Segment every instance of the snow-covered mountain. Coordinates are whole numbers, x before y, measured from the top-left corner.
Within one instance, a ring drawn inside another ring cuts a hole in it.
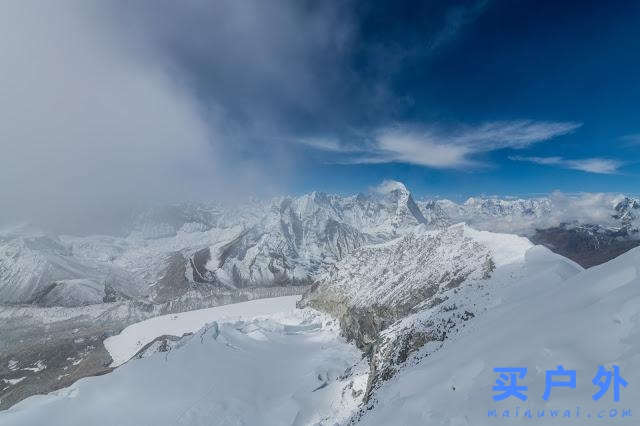
[[[114,350],[127,358],[138,351],[138,357],[107,375],[80,381],[71,387],[46,396],[30,398],[0,414],[0,423],[9,425],[48,424],[83,425],[118,407],[108,421],[120,424],[238,424],[489,425],[508,419],[545,425],[584,424],[592,419],[601,424],[630,424],[640,390],[633,384],[640,380],[639,348],[634,339],[640,332],[640,281],[637,265],[640,259],[640,249],[634,249],[607,263],[588,270],[521,237],[479,231],[460,225],[441,231],[413,232],[375,249],[367,245],[353,252],[357,260],[343,259],[335,264],[336,289],[350,281],[350,288],[338,291],[345,305],[362,307],[402,305],[404,291],[411,292],[425,278],[425,289],[432,289],[441,269],[456,271],[456,252],[472,258],[460,283],[438,286],[436,292],[383,326],[365,358],[336,335],[338,322],[343,335],[352,322],[334,321],[309,308],[292,312],[293,298],[274,299],[259,313],[255,308],[231,307],[228,316],[216,311],[166,316],[130,327],[114,340]],[[500,377],[493,370],[500,367],[523,367],[528,372],[518,380],[528,400],[512,397],[495,402],[491,388]],[[607,372],[615,365],[628,386],[620,386],[620,402],[613,402],[612,388],[598,401],[591,397],[599,388],[591,382],[601,364]],[[554,387],[548,402],[541,398],[545,390],[545,372],[559,367],[577,372],[576,388]],[[372,281],[384,267],[378,256],[385,251],[398,265],[388,281]],[[314,297],[321,298],[333,281],[319,283]],[[196,331],[174,341],[160,335]],[[488,256],[494,264],[488,276],[482,266]],[[421,254],[434,262],[412,262],[413,256]],[[136,345],[152,341],[139,352]]]
[[[440,216],[423,216],[438,209],[420,209],[407,189],[400,182],[388,183],[383,191],[369,195],[341,196],[315,192],[298,197],[280,197],[267,202],[255,201],[231,208],[202,204],[183,204],[159,207],[143,212],[134,219],[128,237],[94,236],[84,237],[50,236],[40,232],[18,228],[2,234],[0,252],[0,303],[36,303],[46,306],[57,304],[63,306],[99,303],[125,298],[150,303],[161,303],[200,292],[208,295],[217,289],[233,290],[243,288],[309,284],[329,266],[360,246],[389,240],[419,225],[435,228],[441,226]]]
[[[379,388],[369,406],[360,412],[359,422],[366,425],[400,424],[469,425],[487,425],[502,421],[532,422],[544,425],[576,424],[583,425],[594,421],[604,424],[633,424],[637,399],[640,395],[636,384],[640,379],[639,347],[635,339],[640,332],[640,281],[637,266],[640,256],[640,249],[636,248],[605,264],[584,271],[536,247],[527,253],[524,279],[496,291],[499,303],[475,318],[471,324],[436,345],[422,347],[410,362],[404,363],[393,379]],[[518,380],[518,385],[526,386],[526,402],[514,397],[497,402],[492,398],[499,393],[490,389],[501,379],[493,370],[502,367],[526,367],[526,374]],[[614,365],[618,367],[620,375],[628,385],[619,387],[620,401],[613,402],[613,380],[607,393],[597,400],[593,397],[600,388],[593,382],[600,365],[612,374]],[[576,389],[553,387],[549,400],[544,400],[546,371],[558,370],[558,365],[576,372]],[[389,334],[401,330],[403,325],[398,324]]]
[[[625,228],[638,230],[640,227],[640,199],[625,197],[615,206],[615,213],[613,217],[621,223]]]
[[[418,201],[419,205],[438,205],[451,223],[464,222],[478,229],[499,232],[513,233],[528,237],[537,244],[542,244],[556,252],[573,260],[585,267],[589,267],[603,263],[619,255],[640,244],[640,203],[637,199],[609,194],[587,194],[572,196],[553,194],[548,197],[521,199],[510,198],[504,199],[493,197],[485,198],[473,197],[460,204],[447,200],[438,200]]]
[[[455,225],[442,231],[425,231],[419,229],[412,233],[387,243],[362,247],[347,258],[337,264],[303,298],[301,305],[327,311],[339,319],[347,337],[363,348],[376,341],[380,332],[393,322],[427,305],[440,302],[443,292],[456,287],[467,280],[479,280],[489,277],[495,266],[488,248],[465,235],[463,225]]]
[[[183,204],[150,209],[135,217],[126,237],[98,235],[81,237],[52,235],[26,227],[14,228],[3,232],[0,241],[0,308],[4,323],[2,329],[5,346],[0,353],[0,364],[6,363],[20,355],[26,345],[37,359],[25,360],[36,364],[42,360],[48,368],[36,371],[26,370],[17,388],[0,389],[0,407],[4,408],[31,394],[51,391],[87,375],[104,373],[108,357],[102,342],[111,334],[136,321],[163,314],[181,312],[262,298],[300,294],[332,265],[363,245],[390,241],[418,226],[432,228],[440,226],[423,215],[407,189],[401,183],[387,183],[385,188],[369,195],[341,196],[314,192],[298,197],[281,197],[266,201],[252,201],[231,208],[212,204]],[[13,377],[12,370],[0,365],[0,379]],[[88,318],[101,318],[97,323]]]
[[[23,227],[0,233],[0,303],[14,304],[23,303],[31,303],[43,306],[79,306],[88,304],[103,303],[105,296],[105,285],[124,297],[130,298],[139,296],[141,289],[127,272],[115,265],[104,262],[95,262],[75,256],[72,247],[66,244],[59,237],[26,227]]]
[[[464,222],[483,230],[531,235],[538,229],[544,229],[568,224],[573,225],[596,225],[601,227],[627,231],[631,233],[636,232],[640,229],[640,200],[620,195],[606,194],[584,194],[572,196],[555,193],[545,197],[522,198],[472,197],[460,204],[447,199],[421,200],[416,203],[421,206],[435,204],[443,211],[447,219],[453,223]]]
[[[0,236],[0,303],[18,304],[35,303],[44,306],[74,306],[123,300],[155,304],[181,299],[185,309],[194,301],[210,297],[216,292],[258,287],[302,285],[310,284],[350,253],[363,246],[389,241],[422,225],[430,229],[442,229],[454,223],[465,222],[477,229],[525,235],[587,266],[601,263],[637,245],[640,201],[629,197],[560,198],[556,196],[527,199],[470,198],[460,205],[448,200],[415,200],[402,182],[386,181],[370,194],[344,196],[315,192],[297,197],[279,197],[265,201],[254,200],[230,207],[212,203],[187,203],[155,207],[133,217],[126,237],[106,236],[73,237],[52,235],[27,227],[4,230]]]
[[[532,240],[587,266],[598,265],[636,246],[640,241],[634,238],[638,201],[630,198],[601,196],[577,200],[555,197],[526,200],[471,199],[460,205],[446,200],[416,201],[401,182],[385,182],[373,193],[345,196],[315,192],[297,197],[280,197],[265,201],[253,201],[233,207],[210,204],[183,204],[153,208],[133,218],[127,236],[56,236],[24,226],[0,232],[0,315],[3,323],[0,359],[0,380],[14,380],[18,371],[22,382],[0,388],[0,407],[7,407],[28,396],[69,385],[80,378],[109,371],[110,357],[102,341],[128,325],[148,318],[267,297],[288,296],[308,291],[300,305],[322,310],[336,317],[342,334],[367,353],[367,360],[343,375],[345,384],[368,404],[376,405],[376,393],[396,374],[421,357],[422,347],[437,348],[501,300],[498,289],[513,286],[515,281],[531,282],[539,272],[528,265],[524,253],[532,246],[527,238],[485,231],[519,229]],[[34,353],[19,370],[12,370],[8,364],[27,347]],[[564,276],[581,268],[564,258],[553,272]],[[558,260],[546,251],[545,262],[533,262],[542,270]]]
[[[510,199],[471,197],[461,204],[457,204],[449,200],[444,199],[435,201],[438,206],[443,210],[450,219],[456,222],[483,223],[491,222],[497,219],[505,219],[511,221],[522,221],[539,219],[549,214],[552,208],[552,201],[548,198]]]
[[[526,251],[533,246],[527,239],[510,234],[498,234],[475,230],[463,224],[458,224],[439,231],[426,231],[418,228],[412,233],[388,243],[363,247],[343,261],[339,262],[302,299],[298,306],[311,307],[326,312],[339,320],[343,336],[368,353],[367,380],[368,384],[364,397],[365,404],[373,399],[377,388],[393,377],[414,354],[430,342],[442,342],[455,330],[497,302],[494,298],[496,287],[513,284],[513,280],[523,278],[521,271]]]

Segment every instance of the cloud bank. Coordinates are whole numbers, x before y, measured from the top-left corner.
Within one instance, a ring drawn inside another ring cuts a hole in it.
[[[223,200],[250,195],[268,195],[281,190],[291,173],[292,156],[274,136],[295,132],[308,118],[333,110],[327,121],[341,113],[327,103],[327,94],[343,90],[341,74],[326,76],[321,69],[338,69],[350,39],[348,14],[340,15],[340,10],[319,5],[311,9],[294,1],[278,1],[268,4],[258,1],[177,2],[161,1],[150,3],[69,1],[44,3],[29,1],[3,4],[0,19],[5,36],[0,39],[0,70],[1,86],[0,127],[4,130],[0,145],[0,198],[3,204],[0,222],[29,221],[62,232],[108,232],[118,227],[133,206],[193,198]]]
[[[0,26],[5,29],[5,36],[0,41],[0,79],[4,82],[1,89],[0,124],[4,134],[0,142],[0,197],[3,201],[2,220],[29,220],[67,228],[79,225],[87,218],[106,224],[111,214],[143,199],[169,198],[183,192],[200,179],[214,180],[218,177],[215,165],[209,164],[206,159],[215,157],[215,147],[209,143],[210,133],[195,104],[167,74],[138,62],[120,51],[112,38],[91,28],[95,23],[78,4],[71,2],[60,8],[56,3],[26,2],[4,4],[0,16]]]
[[[532,235],[537,230],[567,224],[571,226],[575,224],[593,224],[608,227],[615,227],[621,224],[612,217],[615,213],[615,206],[624,199],[624,195],[612,193],[587,193],[571,194],[555,191],[546,197],[538,197],[528,199],[491,197],[507,211],[512,212],[504,216],[484,213],[482,203],[478,204],[476,199],[472,198],[460,206],[448,200],[442,205],[454,221],[464,221],[481,230]],[[528,206],[524,209],[520,208],[510,210],[513,205]],[[533,208],[534,203],[538,204],[539,208]]]

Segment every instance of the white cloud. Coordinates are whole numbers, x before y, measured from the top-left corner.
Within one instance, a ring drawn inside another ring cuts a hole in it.
[[[428,133],[409,132],[398,129],[389,129],[379,133],[376,139],[376,154],[355,160],[355,162],[370,163],[384,163],[395,162],[413,164],[437,168],[452,168],[470,164],[471,162],[467,157],[471,152],[468,146],[447,143]]]
[[[347,147],[340,145],[337,141],[313,140],[304,143],[315,148],[340,154],[350,154],[338,159],[337,163],[353,164],[405,163],[435,168],[477,167],[483,164],[473,158],[474,154],[507,148],[519,149],[572,132],[581,126],[581,123],[565,122],[550,122],[527,120],[485,122],[478,126],[462,126],[452,129],[446,129],[437,127],[421,128],[415,126],[401,125],[381,129],[374,133],[370,140],[357,149],[352,146]]]
[[[474,128],[466,128],[451,136],[451,141],[456,144],[473,146],[479,151],[486,151],[507,148],[519,149],[566,134],[570,133],[581,127],[582,123],[568,122],[556,122],[525,120],[516,120],[512,121],[499,121],[486,123]]]
[[[530,162],[538,164],[554,166],[592,173],[603,174],[612,174],[617,172],[624,163],[618,160],[601,158],[575,159],[566,159],[557,156],[545,157],[537,157],[513,156],[509,159],[516,161],[521,161]]]
[[[575,195],[568,194],[558,191],[551,193],[550,200],[553,205],[550,217],[546,219],[554,225],[571,222],[598,224],[605,226],[610,225],[615,225],[612,215],[614,214],[614,208],[624,197],[623,195],[610,193],[583,193]]]
[[[446,209],[456,221],[464,221],[479,229],[497,232],[515,233],[529,235],[535,233],[536,229],[543,229],[558,226],[562,224],[595,224],[603,226],[616,226],[620,223],[614,219],[615,206],[624,199],[624,195],[613,193],[566,193],[555,191],[548,196],[530,199],[537,201],[542,208],[538,210],[534,209],[534,215],[526,210],[514,210],[522,214],[515,213],[504,216],[484,215],[477,210],[464,205],[457,205],[448,200]],[[505,200],[509,203],[529,203],[529,199],[490,197]]]
[[[27,220],[66,230],[87,225],[95,229],[106,224],[115,211],[127,210],[135,203],[175,197],[189,192],[203,180],[219,178],[217,163],[211,164],[206,158],[215,158],[216,149],[210,142],[211,134],[200,114],[198,106],[181,87],[159,68],[146,66],[121,50],[111,34],[99,30],[89,4],[70,2],[65,4],[22,2],[3,6],[0,23],[8,35],[0,40],[0,79],[5,83],[1,89],[0,126],[4,131],[0,144],[0,198],[3,202],[0,220]]]

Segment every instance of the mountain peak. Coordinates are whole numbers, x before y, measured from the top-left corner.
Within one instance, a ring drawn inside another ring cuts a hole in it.
[[[408,195],[410,194],[408,190],[405,185],[401,182],[393,180],[385,180],[375,188],[375,191],[381,194],[390,194],[395,192]]]

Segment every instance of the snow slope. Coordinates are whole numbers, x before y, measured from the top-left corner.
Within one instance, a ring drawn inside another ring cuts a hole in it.
[[[262,299],[210,308],[160,316],[130,325],[119,334],[108,338],[103,342],[113,360],[112,367],[117,367],[131,359],[138,351],[157,337],[165,335],[180,337],[187,333],[194,333],[212,321],[225,322],[232,322],[244,318],[251,318],[269,315],[279,312],[288,311],[294,309],[299,296],[289,296],[285,297]]]
[[[44,396],[34,396],[0,413],[0,423],[4,426],[31,425],[65,426],[112,425],[125,426],[160,425],[304,425],[345,420],[357,404],[352,394],[358,386],[352,384],[349,392],[343,394],[346,379],[341,376],[360,358],[359,352],[338,336],[335,325],[325,316],[306,310],[291,311],[286,311],[260,319],[243,319],[233,323],[213,324],[180,342],[180,347],[129,362],[108,375],[82,379],[69,388]],[[292,300],[277,301],[282,309],[290,309]],[[250,315],[256,314],[256,309],[249,309]]]
[[[494,263],[498,267],[512,263],[524,261],[526,251],[534,245],[527,238],[512,234],[497,233],[485,231],[480,231],[466,225],[462,225],[464,230],[464,235],[476,241],[489,249]]]
[[[296,298],[262,300],[261,308],[248,302],[231,307],[228,315],[208,309],[194,314],[194,318],[169,316],[138,324],[139,333],[124,332],[116,349],[131,352],[137,335],[148,339],[168,332],[183,333],[215,318],[221,319],[179,342],[171,350],[128,362],[109,375],[85,379],[53,395],[30,397],[0,415],[0,425],[173,424],[205,425],[254,424],[264,425],[347,424],[351,421],[366,425],[487,425],[512,423],[549,425],[582,424],[634,424],[634,417],[621,418],[622,410],[633,409],[640,396],[640,319],[640,249],[633,250],[605,264],[587,270],[539,245],[525,249],[525,241],[515,240],[521,247],[517,250],[500,236],[479,234],[494,256],[518,260],[498,266],[490,278],[463,284],[443,294],[447,301],[412,313],[382,331],[379,343],[383,352],[386,341],[399,343],[402,336],[417,336],[420,330],[433,330],[434,325],[445,324],[446,339],[426,341],[416,353],[393,366],[398,369],[388,379],[379,381],[371,398],[359,412],[357,405],[369,386],[360,353],[338,336],[337,323],[311,309],[291,310]],[[528,386],[526,403],[513,398],[494,403],[492,389],[497,377],[492,368],[507,366],[528,367],[523,384]],[[599,364],[609,368],[616,364],[629,385],[621,390],[621,402],[613,402],[610,390],[599,402],[590,398],[597,389],[591,383]],[[553,388],[549,402],[542,399],[546,372],[560,365],[577,372],[577,389]],[[457,322],[456,311],[473,311],[476,316]],[[570,418],[550,417],[552,409],[562,414],[568,408]],[[610,416],[614,408],[616,418],[597,419],[598,415]],[[547,410],[544,419],[534,418],[540,410]],[[524,418],[530,408],[534,419]],[[501,418],[506,409],[511,418]],[[488,416],[494,409],[498,418]],[[576,417],[576,407],[580,407],[580,417]],[[475,231],[465,230],[467,237]]]
[[[525,278],[499,291],[500,303],[474,320],[469,327],[444,342],[438,350],[427,347],[422,348],[423,359],[405,368],[377,391],[375,407],[362,415],[360,422],[367,425],[488,425],[504,423],[554,425],[577,424],[635,424],[634,417],[621,418],[624,409],[636,409],[640,394],[640,287],[640,249],[635,249],[603,265],[582,271],[544,248],[537,246],[526,252],[526,267],[532,271]],[[528,400],[524,402],[512,397],[504,401],[494,403],[492,387],[498,378],[493,367],[528,367],[528,372],[521,384],[528,385]],[[622,376],[629,384],[627,388],[621,388],[620,402],[613,402],[611,390],[600,400],[594,401],[591,396],[599,389],[591,383],[600,364],[611,370],[612,365],[618,365]],[[553,388],[549,401],[542,400],[545,383],[545,370],[555,370],[560,365],[577,372],[577,389]],[[570,417],[550,418],[552,408],[559,411],[561,417],[568,408]],[[546,417],[537,420],[538,410],[546,410]],[[534,419],[524,417],[527,409],[531,409]],[[489,417],[489,412],[495,409],[499,418]],[[510,418],[503,418],[506,409]],[[575,407],[580,407],[579,417]]]

